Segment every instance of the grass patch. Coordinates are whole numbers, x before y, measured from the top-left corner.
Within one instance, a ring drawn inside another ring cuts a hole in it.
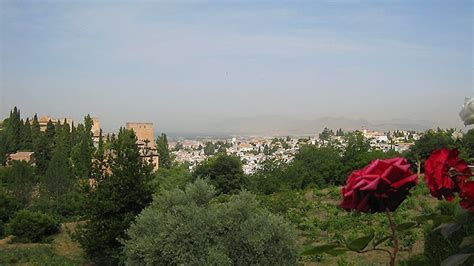
[[[74,242],[71,238],[71,233],[74,232],[75,228],[78,223],[66,223],[61,225],[60,233],[52,236],[52,242],[47,244],[41,243],[11,243],[12,237],[6,238],[0,241],[0,265],[81,265],[88,263],[84,258],[83,252],[78,243]]]
[[[21,246],[17,245],[8,245],[0,247],[0,265],[10,265],[15,264],[22,265],[83,265],[82,261],[72,259],[56,254],[50,244],[35,244],[33,245],[25,245]]]

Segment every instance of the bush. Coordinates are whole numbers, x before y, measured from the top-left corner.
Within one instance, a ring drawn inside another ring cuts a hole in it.
[[[311,202],[304,197],[304,192],[300,191],[285,191],[287,192],[275,193],[270,195],[260,196],[259,198],[263,207],[275,214],[283,216],[285,218],[300,229],[306,226],[306,223],[309,217],[309,212],[313,207]]]
[[[295,231],[280,217],[272,214],[259,206],[258,202],[251,193],[243,192],[237,195],[230,196],[229,200],[223,202],[215,201],[216,189],[199,178],[195,183],[188,184],[184,191],[177,189],[170,191],[166,191],[155,199],[151,206],[146,208],[138,217],[127,233],[129,240],[124,241],[124,254],[126,258],[126,263],[133,265],[140,265],[144,264],[153,265],[240,265],[261,264],[292,265],[296,264],[297,252]]]
[[[460,245],[464,238],[474,236],[474,215],[472,214],[466,216],[461,228],[453,233],[447,238],[442,235],[441,230],[433,230],[441,224],[439,223],[434,223],[433,225],[425,227],[425,237],[424,254],[429,265],[440,265],[442,261],[451,256],[460,253]],[[438,209],[442,215],[455,215],[457,206],[456,203],[440,202]],[[474,257],[472,256],[462,265],[474,265]]]
[[[16,213],[10,222],[8,226],[9,232],[15,236],[15,241],[24,242],[39,242],[44,241],[47,237],[56,233],[59,231],[59,225],[55,219],[48,215],[40,212],[34,212],[24,209]]]
[[[0,237],[4,236],[4,226],[10,219],[18,209],[19,207],[18,203],[11,197],[1,190],[0,191]]]

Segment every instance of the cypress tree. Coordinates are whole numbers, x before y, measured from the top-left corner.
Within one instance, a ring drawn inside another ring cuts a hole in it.
[[[35,114],[31,125],[32,145],[33,150],[35,154],[36,168],[37,174],[41,175],[45,173],[50,159],[50,154],[49,145],[45,135],[45,133],[41,132],[39,123],[37,115]]]
[[[88,114],[84,120],[84,125],[79,125],[77,129],[78,143],[72,148],[72,159],[74,166],[74,173],[76,177],[83,178],[89,178],[91,173],[92,163],[92,157],[94,149],[91,130],[92,126],[92,120]]]
[[[34,115],[33,120],[31,123],[31,137],[33,141],[33,142],[41,135],[41,131],[40,126],[38,121],[38,117],[35,113],[35,117]]]
[[[64,122],[61,127],[62,133],[61,131],[62,136],[66,149],[66,153],[69,159],[72,151],[71,138],[71,129],[65,118]]]
[[[7,149],[6,150],[5,135],[3,130],[1,131],[0,132],[0,165],[5,165],[6,161]]]
[[[50,120],[49,120],[46,126],[46,131],[45,129],[44,135],[48,144],[49,148],[49,153],[51,153],[54,148],[55,142],[56,127],[52,121]]]
[[[61,208],[62,198],[72,190],[74,183],[67,152],[67,139],[69,135],[65,133],[65,129],[61,128],[59,129],[56,135],[56,144],[51,159],[48,164],[46,172],[41,182],[40,189],[40,194],[42,201],[52,208],[54,213],[59,213]]]
[[[74,124],[74,122],[72,122],[71,125],[71,130],[70,139],[71,147],[74,147],[77,143],[77,129]]]
[[[171,162],[170,155],[167,138],[166,134],[162,133],[157,139],[157,151],[159,155],[159,166],[165,168],[170,168],[171,166]]]
[[[21,123],[22,127],[21,128],[20,145],[20,149],[28,151],[31,151],[32,149],[32,137],[31,126],[28,118],[27,117],[26,121]]]
[[[102,129],[100,129],[99,135],[99,139],[97,148],[94,154],[92,167],[91,174],[91,178],[95,179],[96,180],[101,180],[106,173],[105,172],[106,165],[105,154],[104,142],[102,133]]]
[[[121,128],[117,137],[111,144],[111,152],[113,155],[110,160],[111,174],[99,180],[96,188],[88,198],[86,219],[87,223],[79,228],[76,237],[89,257],[96,262],[102,264],[117,264],[122,245],[119,239],[125,238],[125,232],[133,221],[136,215],[140,213],[142,209],[150,203],[152,198],[152,191],[146,184],[151,178],[151,167],[145,162],[141,158],[136,142],[136,137],[132,130],[126,130]]]
[[[3,134],[5,149],[7,154],[15,152],[20,148],[19,143],[20,145],[20,136],[21,128],[20,111],[15,107],[10,112],[9,118],[4,120],[3,125]]]

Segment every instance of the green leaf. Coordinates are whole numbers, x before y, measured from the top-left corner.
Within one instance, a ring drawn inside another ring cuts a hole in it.
[[[438,214],[436,213],[430,213],[432,214],[427,214],[418,216],[413,219],[419,224],[422,224],[428,221],[433,221],[437,223],[448,223],[454,220],[452,216]]]
[[[373,245],[374,248],[378,246],[391,238],[391,236],[386,236],[376,241],[375,242]]]
[[[461,207],[459,206],[461,205],[456,205],[455,212],[455,216],[454,220],[457,222],[462,224],[470,222],[471,212]]]
[[[440,230],[441,230],[441,234],[446,238],[448,238],[455,232],[462,228],[462,224],[456,223],[449,223],[447,224],[443,224],[435,228],[433,231]]]
[[[367,247],[370,242],[374,237],[374,233],[370,233],[372,234],[366,236],[355,239],[346,243],[347,248],[354,251],[361,251]]]
[[[461,265],[468,259],[473,255],[473,253],[470,253],[466,254],[456,254],[449,257],[441,262],[441,266],[456,266]]]
[[[454,221],[454,218],[452,216],[446,215],[436,215],[436,216],[433,220],[437,223],[449,223]]]
[[[324,245],[323,245],[312,247],[302,252],[302,255],[306,256],[324,254],[322,253],[327,253],[327,252],[340,247],[340,245],[338,244],[326,244]]]
[[[398,224],[396,228],[398,232],[399,231],[405,231],[412,228],[416,226],[418,224],[415,222],[404,222],[406,223]]]
[[[336,249],[329,250],[325,252],[325,253],[329,254],[333,256],[338,256],[343,254],[348,251],[347,249],[343,248],[334,248]]]
[[[432,214],[419,215],[421,216],[414,217],[414,219],[417,223],[421,224],[428,221],[433,220],[435,220],[438,215],[439,217],[439,215],[435,213],[430,213]]]

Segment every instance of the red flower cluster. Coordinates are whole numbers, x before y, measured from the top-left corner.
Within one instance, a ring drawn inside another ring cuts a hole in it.
[[[354,171],[348,178],[346,184],[342,189],[343,199],[339,207],[349,210],[357,210],[363,212],[384,212],[388,209],[390,211],[394,211],[408,195],[410,189],[418,183],[417,175],[409,170],[410,166],[404,158],[397,157],[392,159],[382,160],[378,160],[372,161],[369,165],[362,169]]]
[[[458,157],[459,152],[456,150],[440,149],[433,152],[425,163],[425,180],[432,195],[437,198],[440,199],[444,198],[450,201],[454,198],[454,193],[459,193],[461,200],[460,205],[464,208],[474,212],[474,181],[470,181],[469,178],[472,174],[466,162]]]
[[[458,151],[456,150],[440,149],[433,152],[425,163],[425,180],[432,196],[440,199],[444,198],[450,201],[454,198],[454,193],[459,192],[460,190],[459,184],[470,175],[470,171],[465,161],[458,158]]]

